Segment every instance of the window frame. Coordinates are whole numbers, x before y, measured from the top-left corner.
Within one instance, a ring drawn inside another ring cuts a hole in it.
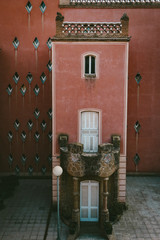
[[[82,58],[81,77],[84,78],[94,78],[98,79],[99,77],[99,55],[97,53],[93,52],[87,52],[83,54],[82,53]],[[91,60],[91,57],[94,57],[95,61],[95,73],[92,74],[90,70],[91,70],[91,63],[89,67],[90,68],[89,73],[86,73],[86,57],[89,56]]]
[[[96,76],[96,57],[92,55],[86,55],[85,58],[85,73],[86,77],[88,75]],[[92,69],[93,67],[94,71],[92,73]],[[94,62],[93,64],[93,60],[94,58]],[[88,60],[88,65],[87,63]],[[87,67],[87,72],[86,70]],[[89,66],[86,66],[87,65]]]
[[[81,142],[81,132],[82,126],[81,117],[83,112],[94,112],[98,113],[98,132],[99,130],[98,135],[98,145],[102,143],[102,111],[100,109],[86,108],[87,109],[83,109],[79,110],[78,115],[78,126],[79,124],[78,131],[78,142],[82,143]],[[89,153],[93,153],[93,154],[97,152],[91,152]]]

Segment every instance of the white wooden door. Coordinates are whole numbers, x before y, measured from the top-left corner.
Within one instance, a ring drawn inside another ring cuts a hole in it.
[[[82,181],[80,185],[80,220],[83,221],[92,221],[97,222],[99,218],[99,183],[95,181],[91,181],[89,180],[87,181]]]
[[[81,142],[84,146],[84,152],[97,152],[98,150],[98,141],[99,135],[98,137],[99,131],[99,116],[98,112],[82,112],[81,119]]]

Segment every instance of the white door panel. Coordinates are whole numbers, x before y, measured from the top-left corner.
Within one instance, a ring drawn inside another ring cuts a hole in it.
[[[80,220],[83,221],[98,221],[99,215],[99,183],[95,181],[82,181],[80,187]]]

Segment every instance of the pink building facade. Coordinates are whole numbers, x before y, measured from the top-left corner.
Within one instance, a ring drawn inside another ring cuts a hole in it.
[[[52,135],[51,130],[52,97],[51,76],[51,69],[54,73],[54,66],[51,61],[51,50],[48,40],[56,34],[56,27],[55,20],[57,11],[62,13],[66,21],[75,22],[118,22],[125,11],[129,17],[129,34],[132,38],[129,46],[128,89],[128,95],[127,160],[127,172],[138,173],[157,173],[160,171],[159,158],[159,149],[158,144],[160,135],[159,128],[159,64],[159,33],[159,1],[130,1],[126,3],[122,1],[107,1],[82,1],[63,2],[46,0],[41,6],[42,1],[34,2],[30,1],[30,5],[24,0],[18,3],[14,0],[9,3],[9,8],[7,1],[2,3],[1,24],[1,32],[3,33],[1,37],[1,77],[3,80],[1,82],[1,117],[0,121],[1,131],[0,135],[2,140],[1,151],[0,174],[18,173],[21,175],[28,175],[31,168],[33,174],[37,174],[41,175],[41,169],[46,170],[46,174],[51,174],[51,167],[52,149],[50,140]],[[137,120],[141,127],[138,132],[134,131]],[[135,77],[139,73],[142,78],[138,85]],[[37,37],[39,44],[35,50],[33,43]],[[23,96],[20,90],[23,85],[27,88]],[[22,140],[21,134],[25,132],[27,134],[24,143]],[[40,160],[37,164],[34,159],[37,153]],[[138,164],[135,164],[135,158],[137,152],[139,159]],[[26,79],[29,72],[32,76],[32,81]],[[22,155],[26,156],[25,167],[22,161]],[[16,37],[18,40],[18,45],[12,45]],[[19,124],[19,129],[15,126],[17,119]],[[38,86],[36,95],[34,91],[36,85]],[[35,109],[40,114],[35,117]],[[42,72],[46,77],[41,80]],[[19,78],[15,78],[15,73],[18,73]],[[9,132],[13,138],[8,137]],[[39,135],[39,139],[34,138]]]
[[[78,41],[76,39],[74,34],[69,38],[62,35],[60,40],[55,38],[53,41],[52,50],[52,62],[54,62],[55,70],[52,76],[52,102],[54,119],[53,117],[53,146],[52,151],[54,156],[58,155],[59,153],[57,145],[58,139],[58,135],[61,133],[68,133],[70,142],[82,142],[81,137],[81,120],[83,112],[98,112],[98,140],[97,145],[105,142],[109,142],[112,134],[117,134],[121,136],[120,154],[119,185],[119,201],[125,201],[126,160],[127,138],[127,110],[128,88],[128,68],[129,40],[128,36],[124,36],[119,38],[114,34],[106,34],[108,35],[93,40],[89,33],[85,36],[85,41],[80,34]],[[85,75],[85,56],[89,56],[95,56],[95,76]],[[58,161],[53,161],[54,165]]]
[[[53,166],[60,164],[59,157],[60,152],[57,139],[60,133],[69,133],[69,143],[76,142],[84,142],[81,137],[88,129],[81,123],[81,117],[87,119],[84,113],[88,112],[88,116],[94,118],[97,136],[93,136],[98,143],[110,142],[110,134],[121,134],[121,155],[119,163],[119,201],[125,201],[125,184],[126,173],[139,174],[156,174],[160,172],[159,160],[160,156],[159,144],[160,134],[160,120],[159,105],[160,101],[159,60],[159,29],[160,5],[159,0],[135,0],[131,1],[115,0],[63,0],[27,1],[23,0],[18,3],[14,0],[9,3],[5,0],[1,4],[1,44],[0,48],[1,54],[1,93],[0,124],[1,128],[0,135],[1,142],[0,175],[16,174],[22,176],[51,176]],[[125,11],[129,18],[128,36],[131,36],[131,41],[98,41],[66,40],[53,41],[54,50],[51,54],[51,39],[56,33],[56,12],[61,12],[64,17],[64,22],[79,23],[118,23]],[[96,77],[88,79],[84,76],[85,66],[84,62],[87,55],[86,63],[92,69],[91,73],[95,74],[90,64],[95,57]],[[53,177],[53,198],[56,199],[55,179]],[[127,70],[128,72],[128,93],[127,92]],[[56,116],[52,120],[52,110]],[[128,95],[128,104],[126,99]]]
[[[107,183],[115,170],[117,174],[117,193],[116,200],[119,202],[125,202],[126,192],[126,161],[127,139],[127,114],[128,92],[128,67],[129,45],[128,27],[129,21],[128,15],[124,14],[119,22],[67,22],[59,12],[56,18],[56,34],[53,39],[52,48],[52,61],[55,67],[55,70],[52,76],[52,93],[53,121],[52,119],[53,133],[52,149],[53,157],[53,167],[60,164],[66,171],[66,178],[62,180],[61,188],[63,188],[62,193],[69,187],[75,186],[72,193],[74,199],[72,221],[98,221],[102,222],[109,221],[107,199],[106,195],[104,196],[102,207],[99,200],[101,185],[104,185],[102,192],[103,194],[108,194]],[[120,146],[120,155],[117,164],[111,150],[106,146],[114,147],[114,143],[111,144],[111,135],[119,136]],[[66,134],[69,144],[61,147],[60,162],[57,158],[59,155],[58,139],[64,138]],[[84,199],[91,199],[91,202],[97,200],[97,205],[93,207],[89,207],[89,201],[87,210],[83,204]],[[53,175],[53,201],[56,201],[56,180]],[[89,189],[93,187],[97,188],[97,192],[94,197]],[[74,143],[76,147],[80,145],[82,150],[74,150]],[[69,177],[72,177],[73,183],[68,184]],[[97,216],[91,213],[97,209]],[[87,162],[91,162],[88,170]],[[83,196],[86,186],[88,190]],[[103,219],[102,215],[106,215],[106,220]],[[68,155],[64,156],[66,151],[68,151]],[[114,183],[111,188],[115,188]],[[78,195],[74,198],[75,194]],[[87,213],[82,212],[87,211]]]

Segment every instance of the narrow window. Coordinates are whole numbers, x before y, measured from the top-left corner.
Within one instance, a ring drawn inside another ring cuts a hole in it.
[[[98,112],[82,112],[81,117],[81,141],[84,146],[84,152],[96,152],[98,151],[98,147],[99,129],[99,116]]]
[[[91,59],[91,74],[95,74],[95,57],[92,56]]]
[[[85,74],[89,74],[89,56],[86,56],[85,59]]]
[[[89,56],[91,55],[85,57],[85,74],[94,75],[95,75],[95,57],[93,56]]]

